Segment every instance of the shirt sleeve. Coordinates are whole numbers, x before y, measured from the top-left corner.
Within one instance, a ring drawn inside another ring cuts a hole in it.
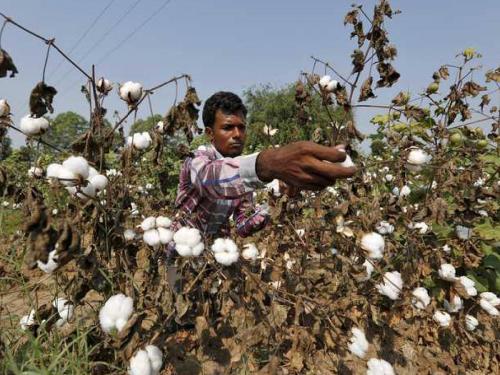
[[[253,203],[252,194],[250,193],[243,197],[240,204],[236,208],[234,212],[234,219],[236,223],[236,231],[238,235],[242,237],[246,237],[261,229],[265,227],[269,220],[269,215],[260,210],[256,210]]]
[[[236,199],[241,197],[246,194],[264,186],[264,182],[260,181],[256,174],[255,165],[258,153],[256,153],[246,156],[241,156],[234,158],[225,158],[214,160],[205,155],[198,156],[192,159],[190,169],[191,181],[193,185],[199,192],[202,196],[206,196],[215,199]]]

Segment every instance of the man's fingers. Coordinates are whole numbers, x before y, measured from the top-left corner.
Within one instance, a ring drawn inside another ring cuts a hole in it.
[[[336,178],[344,178],[351,177],[356,171],[356,167],[343,167],[338,164],[335,164],[323,161],[317,160],[313,160],[307,165],[307,169],[306,171],[312,174],[317,174],[330,181],[329,185],[332,185]]]
[[[344,145],[338,145],[334,147],[329,147],[317,144],[315,144],[311,150],[311,154],[320,160],[324,160],[329,161],[333,163],[338,162],[343,162],[346,158],[346,153]]]

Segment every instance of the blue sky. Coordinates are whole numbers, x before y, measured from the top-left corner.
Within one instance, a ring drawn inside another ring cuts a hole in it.
[[[150,87],[180,73],[190,73],[202,100],[218,90],[230,90],[239,94],[253,85],[270,83],[278,87],[296,80],[302,70],[308,71],[312,68],[311,54],[329,61],[342,72],[350,72],[350,54],[355,46],[342,22],[353,1],[300,0],[172,0],[158,13],[165,0],[141,0],[130,10],[138,0],[115,0],[95,26],[70,55],[89,71],[92,63],[97,63],[97,76],[103,75],[115,82],[136,81]],[[394,64],[402,77],[393,88],[380,91],[374,103],[385,103],[402,89],[420,93],[430,83],[432,74],[441,64],[454,61],[456,54],[467,47],[474,47],[484,55],[481,62],[485,69],[496,67],[500,61],[500,0],[484,0],[476,2],[464,0],[414,1],[393,1],[392,5],[403,12],[387,24],[391,40],[398,47],[398,56]],[[59,47],[68,52],[110,0],[65,1],[29,0],[1,0],[0,10],[18,22],[46,37],[55,37]],[[0,98],[6,98],[11,105],[15,123],[28,111],[28,97],[31,89],[41,78],[46,45],[12,26],[7,25],[1,44],[13,57],[20,72],[14,79],[0,79]],[[46,82],[60,90],[54,101],[56,113],[71,110],[88,117],[88,108],[79,89],[84,80],[80,74],[52,51],[49,60]],[[166,87],[153,95],[154,112],[165,113],[173,101],[174,87]],[[369,121],[374,111],[358,111],[357,116],[358,125],[364,133],[375,130]],[[115,93],[106,104],[111,114],[115,108],[123,114],[126,109]],[[154,13],[153,18],[138,32],[116,49],[128,34]],[[15,146],[24,145],[24,136],[11,133]],[[107,31],[128,11],[122,22],[105,35]],[[371,10],[375,1],[363,1],[367,10]],[[149,115],[145,106],[139,113],[139,117]],[[88,57],[81,59],[88,50]]]

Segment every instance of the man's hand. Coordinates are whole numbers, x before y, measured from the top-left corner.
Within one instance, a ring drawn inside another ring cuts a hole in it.
[[[333,147],[327,147],[308,141],[302,141],[289,144],[280,148],[264,150],[258,156],[256,164],[256,169],[257,175],[263,182],[268,182],[276,178],[283,181],[288,184],[300,189],[315,190],[319,190],[334,184],[336,179],[341,178],[346,178],[352,176],[356,171],[355,167],[346,168],[334,163],[338,163],[343,162],[346,158],[345,146],[341,145]]]

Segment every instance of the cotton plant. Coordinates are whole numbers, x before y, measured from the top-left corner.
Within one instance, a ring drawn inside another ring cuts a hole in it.
[[[74,306],[69,301],[64,298],[58,297],[53,300],[52,304],[57,310],[59,317],[59,318],[56,322],[56,327],[60,327],[70,320],[72,318],[74,311]]]
[[[422,310],[426,308],[429,304],[431,300],[431,299],[428,293],[427,289],[426,289],[422,287],[418,287],[413,290],[412,295],[412,305],[416,308]]]
[[[372,358],[368,361],[367,366],[367,370],[366,375],[394,375],[395,373],[393,368],[391,364],[383,359]]]
[[[374,232],[366,233],[362,236],[360,243],[361,248],[367,253],[369,258],[374,259],[381,259],[383,256],[385,245],[385,241],[383,237],[378,233]]]
[[[384,295],[393,300],[397,300],[402,289],[403,285],[403,281],[402,280],[401,275],[397,270],[392,272],[386,272],[383,277],[383,282],[376,285],[376,287],[380,294]]]
[[[35,311],[33,308],[28,315],[26,315],[22,316],[19,323],[21,327],[22,330],[24,331],[28,329],[35,324]]]
[[[459,276],[455,282],[455,287],[458,291],[462,293],[463,296],[467,298],[472,297],[477,295],[477,290],[475,287],[475,281],[465,276]]]
[[[341,87],[338,81],[334,79],[332,79],[330,75],[325,75],[320,78],[318,84],[320,88],[320,89],[328,93],[331,93],[337,90]]]
[[[351,331],[352,337],[351,335],[350,342],[348,348],[350,352],[360,358],[364,358],[368,350],[369,344],[363,331],[357,327],[353,327]]]
[[[445,299],[443,303],[445,308],[449,313],[456,313],[463,309],[463,302],[459,295],[453,295],[452,298],[451,297],[449,301]]]
[[[494,293],[490,292],[484,292],[480,294],[480,301],[479,303],[482,309],[486,311],[489,315],[496,316],[500,315],[498,310],[496,306],[500,305],[500,298],[497,297]]]
[[[186,227],[182,227],[174,233],[173,239],[175,243],[175,249],[179,255],[184,257],[199,256],[203,252],[204,248],[204,244],[201,235],[200,231],[196,228]]]
[[[445,263],[440,265],[440,269],[438,270],[438,274],[441,279],[447,281],[453,282],[457,280],[456,274],[456,270],[454,266],[451,264]]]
[[[448,313],[443,311],[438,310],[436,310],[433,316],[433,320],[440,326],[444,328],[449,326],[451,322],[451,317]]]
[[[147,345],[145,348],[138,351],[136,353],[130,360],[129,375],[158,375],[160,371],[163,364],[163,353],[157,346],[153,345]]]
[[[259,257],[259,251],[254,243],[248,243],[243,246],[243,250],[241,253],[242,256],[245,260],[254,261]]]
[[[96,88],[101,94],[106,95],[113,89],[113,84],[110,80],[106,79],[103,77],[102,77],[97,81]]]
[[[154,217],[151,216],[144,219],[140,225],[141,229],[144,231],[143,238],[144,242],[153,248],[157,248],[158,246],[168,244],[172,240],[174,236],[174,232],[169,229],[172,223],[169,218],[164,216]]]
[[[390,234],[394,232],[394,226],[388,222],[386,221],[382,221],[378,223],[375,228],[379,234],[383,235]]]
[[[130,106],[134,105],[141,99],[143,92],[143,88],[141,84],[136,82],[128,81],[120,85],[118,90],[120,98],[126,102]]]
[[[151,146],[152,142],[152,140],[151,135],[146,130],[145,132],[135,133],[132,135],[127,137],[126,141],[126,145],[142,151],[147,149]]]
[[[411,171],[417,172],[421,170],[423,166],[429,162],[431,158],[432,157],[423,150],[419,148],[413,148],[409,153],[407,159],[407,168]]]
[[[239,252],[238,248],[236,244],[232,239],[228,238],[217,238],[211,247],[211,249],[217,262],[222,265],[227,266],[237,262],[239,258]]]
[[[47,262],[42,262],[41,260],[37,260],[37,264],[38,268],[42,270],[44,272],[50,274],[56,270],[59,264],[58,263],[57,244],[55,248],[55,249],[49,252]]]
[[[132,314],[134,309],[133,306],[133,302],[132,298],[120,293],[112,296],[109,298],[100,310],[99,315],[99,321],[104,332],[109,333],[113,332],[115,330],[119,332],[124,328]]]
[[[479,324],[478,320],[475,317],[471,315],[467,314],[465,317],[465,321],[466,329],[469,331],[474,331]]]
[[[46,118],[42,117],[34,117],[31,115],[26,115],[21,119],[20,124],[20,129],[23,133],[29,137],[33,136],[37,136],[41,135],[47,131],[49,127],[49,122]]]

